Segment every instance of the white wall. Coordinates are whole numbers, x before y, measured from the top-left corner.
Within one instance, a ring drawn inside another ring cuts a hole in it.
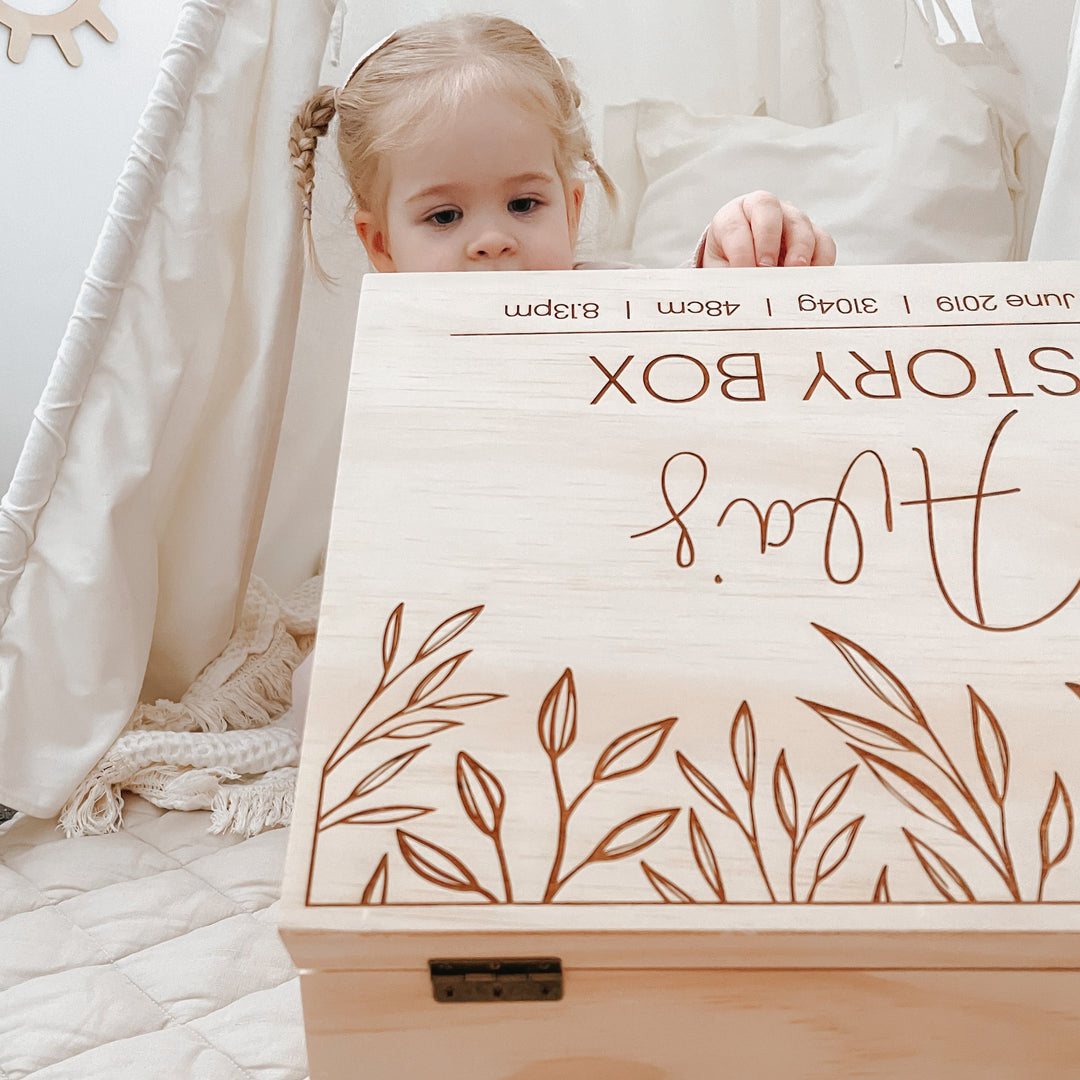
[[[52,38],[34,38],[24,61],[16,66],[7,57],[7,31],[0,25],[0,219],[4,222],[0,247],[0,492],[6,491],[36,403],[51,367],[141,113],[176,21],[181,0],[101,0],[101,9],[117,28],[118,40],[111,45],[85,24],[73,34],[84,56],[80,68],[69,67]],[[13,5],[31,13],[48,14],[68,6],[67,0],[12,0]]]

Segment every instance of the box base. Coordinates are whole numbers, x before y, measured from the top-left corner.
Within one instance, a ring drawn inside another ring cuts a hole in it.
[[[806,1080],[938,1080],[1076,1080],[1080,1066],[1080,971],[979,971],[723,970],[670,971],[586,970],[566,973],[566,998],[555,1003],[440,1004],[433,999],[427,972],[309,972],[301,976],[312,1080],[413,1080],[430,1076],[445,1080],[715,1080],[719,1078]]]

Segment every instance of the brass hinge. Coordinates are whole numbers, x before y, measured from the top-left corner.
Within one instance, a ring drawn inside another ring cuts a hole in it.
[[[429,960],[434,998],[441,1003],[555,1001],[563,997],[562,971],[560,958],[529,958],[525,959],[447,959]]]

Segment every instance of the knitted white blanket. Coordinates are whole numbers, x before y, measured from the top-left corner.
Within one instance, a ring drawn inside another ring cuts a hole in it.
[[[284,600],[278,597],[260,580],[252,576],[239,623],[223,653],[205,668],[178,703],[164,700],[138,706],[125,730],[92,770],[61,811],[59,823],[68,836],[112,832],[122,826],[123,792],[132,791],[163,809],[211,809],[211,833],[234,832],[250,836],[266,828],[287,823],[291,816],[300,738],[298,729],[276,722],[292,704],[292,673],[313,644],[322,578],[312,578]]]

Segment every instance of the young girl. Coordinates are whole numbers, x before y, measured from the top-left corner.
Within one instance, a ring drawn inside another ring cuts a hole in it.
[[[303,107],[292,125],[289,146],[302,194],[309,249],[314,257],[310,224],[315,146],[336,114],[339,119],[338,147],[356,204],[355,227],[375,269],[383,272],[479,270],[559,270],[619,265],[575,262],[574,254],[585,189],[582,174],[592,170],[612,203],[615,198],[614,184],[595,158],[580,110],[581,96],[566,66],[552,55],[528,29],[506,18],[469,15],[436,20],[396,32],[359,61],[341,88],[322,87]],[[690,266],[828,265],[835,261],[834,241],[797,209],[765,192],[754,192],[722,206],[706,229]]]

